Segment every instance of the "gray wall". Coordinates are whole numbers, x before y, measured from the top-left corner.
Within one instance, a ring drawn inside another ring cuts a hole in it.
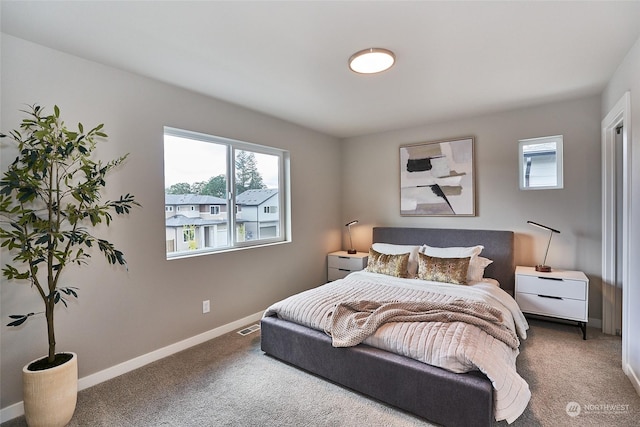
[[[628,364],[627,369],[631,371],[631,376],[635,378],[634,384],[640,394],[640,338],[640,309],[640,264],[638,260],[640,256],[640,204],[640,38],[638,40],[620,65],[603,93],[601,117],[604,118],[626,91],[631,91],[631,116],[630,123],[624,123],[625,127],[631,130],[631,140],[629,145],[631,153],[631,175],[630,179],[631,195],[629,202],[630,207],[629,254],[630,261],[629,270],[630,277],[628,291],[622,298],[628,300],[624,304],[631,308],[628,313],[629,320],[626,326],[628,329],[625,333],[628,338]]]
[[[526,224],[527,219],[561,230],[561,235],[554,235],[546,263],[553,267],[585,271],[590,280],[589,318],[601,320],[601,257],[600,96],[593,97],[436,124],[345,140],[343,150],[343,220],[357,218],[362,222],[353,228],[354,247],[366,251],[370,243],[371,227],[378,225],[511,230],[516,232],[516,265],[534,265],[542,261],[548,238],[547,232]],[[401,144],[448,139],[469,136],[475,137],[476,217],[401,217],[399,195],[399,148]],[[564,188],[553,190],[518,190],[518,139],[564,134]]]
[[[104,123],[109,139],[98,151],[105,160],[129,152],[127,164],[108,179],[108,198],[129,192],[137,196],[143,207],[134,211],[128,218],[117,218],[111,227],[99,233],[124,251],[129,264],[129,272],[110,266],[96,253],[92,265],[66,274],[67,283],[80,287],[80,299],[57,311],[58,350],[78,352],[80,378],[261,311],[274,301],[324,282],[326,278],[326,253],[340,248],[340,146],[337,140],[258,113],[49,49],[2,34],[1,128],[5,131],[16,128],[23,116],[17,111],[28,104],[38,103],[52,111],[54,103],[59,105],[68,124],[73,127],[79,120],[86,126]],[[291,154],[293,243],[169,261],[165,260],[163,157],[163,129],[165,125],[287,149]],[[20,371],[24,364],[46,353],[46,332],[43,317],[29,322],[18,331],[5,327],[8,314],[40,310],[40,303],[35,293],[27,285],[1,283],[1,408],[22,400]],[[0,152],[3,171],[16,153],[5,144]],[[211,313],[203,316],[201,309],[204,299],[211,299]],[[2,261],[7,262],[8,254],[2,253]]]

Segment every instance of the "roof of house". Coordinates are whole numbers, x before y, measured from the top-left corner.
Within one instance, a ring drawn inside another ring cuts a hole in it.
[[[165,194],[165,204],[168,205],[226,205],[226,200],[218,197],[207,195],[185,194]]]
[[[263,203],[278,193],[278,189],[252,189],[244,192],[236,196],[236,203],[239,205],[252,206],[259,205]]]

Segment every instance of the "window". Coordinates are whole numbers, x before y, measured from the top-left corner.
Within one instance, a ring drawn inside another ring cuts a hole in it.
[[[172,128],[165,127],[164,135],[165,189],[165,203],[177,206],[175,215],[165,214],[166,249],[167,258],[171,258],[274,243],[289,240],[290,230],[289,222],[288,178],[289,156],[287,151],[275,148]]]
[[[183,229],[183,242],[188,242],[195,241],[195,227],[191,226],[184,226]]]
[[[519,171],[520,189],[526,190],[535,189],[559,189],[563,188],[563,135],[528,139],[519,141]]]
[[[173,206],[165,206],[165,212],[172,212],[173,210]]]

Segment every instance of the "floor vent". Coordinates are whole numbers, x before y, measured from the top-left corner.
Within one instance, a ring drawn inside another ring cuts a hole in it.
[[[249,335],[250,334],[258,330],[260,330],[260,326],[259,324],[255,324],[236,332],[239,334],[243,336]]]

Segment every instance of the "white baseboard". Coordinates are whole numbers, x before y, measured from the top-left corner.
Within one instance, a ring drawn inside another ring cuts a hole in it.
[[[635,389],[638,395],[640,395],[640,378],[632,368],[631,366],[627,364],[623,369],[625,373],[631,382]]]
[[[82,378],[78,379],[78,389],[82,390],[93,386],[121,375],[181,351],[233,331],[253,322],[259,321],[265,311],[262,311],[184,340],[159,349]],[[4,408],[0,409],[0,424],[24,414],[24,407],[22,401]]]
[[[15,404],[9,406],[0,410],[0,423],[3,423],[12,419],[20,416],[24,414],[24,407],[22,401]]]

